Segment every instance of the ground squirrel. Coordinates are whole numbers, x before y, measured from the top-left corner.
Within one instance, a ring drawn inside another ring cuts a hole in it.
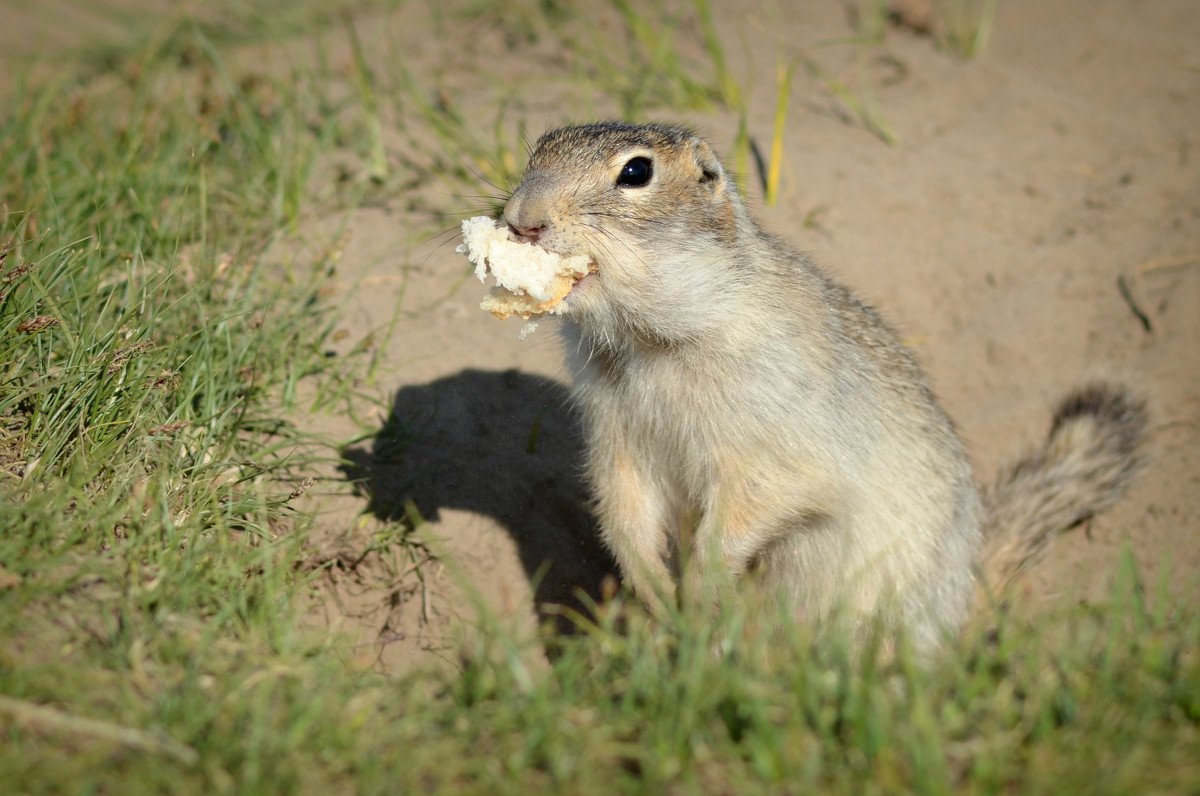
[[[696,600],[720,600],[733,581],[752,572],[751,582],[782,591],[799,620],[821,619],[837,609],[853,618],[902,625],[918,650],[933,650],[966,620],[980,570],[997,586],[1054,535],[1117,499],[1136,467],[1136,448],[1145,426],[1144,408],[1120,389],[1094,384],[1063,402],[1044,447],[1016,465],[980,496],[961,440],[934,398],[914,359],[876,312],[784,243],[759,229],[712,148],[689,131],[668,126],[603,123],[554,130],[541,137],[502,215],[516,236],[564,256],[586,254],[598,267],[569,293],[562,331],[587,432],[587,469],[603,538],[615,556],[626,583],[657,612],[676,595],[676,581]]]

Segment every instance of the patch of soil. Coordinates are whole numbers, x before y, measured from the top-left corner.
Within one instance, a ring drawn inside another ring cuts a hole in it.
[[[892,33],[886,51],[903,66],[904,79],[879,89],[879,107],[901,142],[893,149],[855,123],[828,96],[794,95],[784,158],[784,201],[756,211],[766,226],[799,246],[882,309],[917,353],[969,444],[983,480],[1045,433],[1054,399],[1085,380],[1102,377],[1127,383],[1147,398],[1153,416],[1150,467],[1118,509],[1063,537],[1023,584],[1036,605],[1103,596],[1127,546],[1150,579],[1163,577],[1179,588],[1200,563],[1198,540],[1200,385],[1200,182],[1196,156],[1200,115],[1191,31],[1200,27],[1200,10],[1185,0],[1145,5],[1069,1],[1048,6],[1029,1],[1001,4],[989,48],[975,62],[959,63],[918,35]],[[567,381],[549,324],[519,343],[516,322],[501,325],[476,308],[483,290],[472,281],[437,303],[467,266],[446,244],[405,257],[373,256],[398,236],[397,223],[366,210],[358,218],[346,264],[375,262],[370,273],[407,275],[403,290],[356,292],[362,314],[382,319],[397,300],[408,310],[391,343],[397,393],[381,439],[346,453],[369,486],[366,510],[387,521],[408,496],[429,520],[474,592],[475,606],[450,598],[453,613],[474,622],[479,607],[531,622],[543,600],[570,600],[574,586],[593,596],[611,565],[596,546],[577,472],[580,445],[559,386]],[[717,22],[727,43],[770,33],[781,41],[808,41],[845,31],[840,11],[833,5],[781,20],[721,7]],[[752,66],[750,131],[761,147],[769,140],[773,86],[770,63]],[[688,119],[720,149],[731,148],[736,119],[700,116]],[[532,136],[568,120],[548,108],[528,120]],[[398,426],[402,417],[413,443],[392,457],[384,453]],[[542,430],[535,454],[525,452],[538,416]]]
[[[894,149],[864,129],[827,95],[794,94],[784,155],[784,199],[776,208],[755,207],[760,219],[882,309],[916,352],[972,450],[982,481],[1045,434],[1054,400],[1086,379],[1107,378],[1128,384],[1147,399],[1153,416],[1148,468],[1121,506],[1061,538],[1022,583],[1035,607],[1104,596],[1123,550],[1129,548],[1151,582],[1160,576],[1180,588],[1200,564],[1197,446],[1200,434],[1200,182],[1200,87],[1193,30],[1200,29],[1200,8],[1185,0],[1147,4],[1016,1],[1000,5],[989,47],[967,64],[938,51],[928,37],[893,30],[885,47],[904,77],[877,89],[880,110],[900,140]],[[413,444],[389,457],[385,439],[346,452],[370,487],[364,508],[381,519],[394,518],[406,496],[429,518],[482,607],[532,622],[542,600],[569,600],[574,586],[593,596],[611,566],[595,543],[577,472],[580,443],[560,388],[567,380],[550,323],[518,343],[516,321],[501,325],[476,308],[484,289],[473,281],[445,296],[467,266],[448,243],[403,256],[373,256],[397,239],[401,220],[360,213],[345,264],[372,263],[370,274],[407,274],[404,290],[356,292],[362,314],[383,319],[397,300],[407,311],[391,343],[396,391],[384,438],[404,419]],[[718,8],[718,25],[727,44],[757,38],[799,43],[845,32],[845,19],[834,4],[775,20],[728,5]],[[761,150],[770,141],[774,54],[739,77],[750,90],[750,130]],[[686,118],[723,152],[731,148],[737,121],[724,115]],[[536,109],[531,100],[530,136],[568,121],[557,108]],[[457,614],[473,622],[478,608],[451,600]],[[536,453],[525,452],[538,416],[542,425]]]

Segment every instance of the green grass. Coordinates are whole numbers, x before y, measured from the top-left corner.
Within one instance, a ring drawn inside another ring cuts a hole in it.
[[[217,23],[183,16],[149,28],[132,16],[127,41],[94,43],[14,87],[0,110],[0,746],[0,783],[12,793],[647,792],[694,793],[1185,792],[1200,779],[1200,619],[1190,603],[1143,582],[1128,562],[1109,601],[1022,620],[1002,611],[984,616],[946,656],[922,668],[903,655],[852,662],[835,635],[758,639],[735,609],[711,622],[680,615],[672,627],[651,631],[617,601],[571,638],[526,638],[487,619],[451,653],[454,665],[388,679],[346,657],[342,641],[303,627],[299,614],[312,595],[308,518],[293,507],[315,460],[336,450],[293,425],[302,391],[329,405],[354,399],[384,340],[365,340],[350,358],[323,355],[338,314],[327,293],[336,280],[336,251],[304,256],[310,224],[382,197],[404,199],[417,235],[439,228],[484,178],[501,193],[520,171],[520,103],[498,90],[495,105],[469,109],[439,75],[421,72],[348,21],[375,9],[258,3]],[[640,115],[650,109],[646,70],[673,74],[664,107],[683,109],[698,99],[741,115],[745,98],[731,78],[705,2],[635,9],[623,3],[607,9],[638,71],[586,44],[556,78]],[[505,18],[516,31],[584,35],[577,7],[553,3],[514,6]],[[376,535],[376,543],[413,552],[421,533],[415,507],[410,520]],[[273,67],[238,55],[246,45],[271,49]],[[333,68],[331,50],[347,46],[349,69]],[[545,646],[553,652],[549,665],[532,666]]]
[[[943,48],[966,61],[981,54],[986,47],[992,29],[996,7],[996,0],[940,0],[934,3],[941,21],[938,31],[938,36]]]

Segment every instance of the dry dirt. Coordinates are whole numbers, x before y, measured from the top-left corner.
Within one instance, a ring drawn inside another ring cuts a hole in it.
[[[1098,377],[1124,382],[1146,398],[1153,416],[1148,468],[1121,506],[1060,538],[1022,583],[1034,606],[1097,598],[1109,587],[1123,551],[1130,549],[1146,575],[1182,589],[1200,562],[1200,19],[1195,0],[1009,0],[1000,4],[991,39],[981,57],[965,63],[940,52],[928,37],[892,29],[882,50],[895,61],[877,63],[876,99],[900,143],[890,148],[807,81],[793,88],[784,153],[783,201],[769,209],[752,188],[755,212],[766,228],[788,239],[882,310],[916,353],[969,446],[981,482],[1045,433],[1053,401],[1074,385]],[[305,497],[318,513],[319,556],[337,557],[314,615],[346,633],[346,655],[391,671],[450,655],[460,634],[478,625],[481,609],[508,624],[531,629],[543,602],[572,604],[577,590],[596,596],[612,566],[597,544],[578,477],[580,437],[562,397],[567,380],[552,321],[519,343],[519,321],[499,322],[477,309],[484,288],[462,278],[468,267],[446,235],[419,245],[409,196],[354,213],[341,260],[348,344],[400,312],[377,387],[388,412],[362,405],[367,430],[385,433],[344,450],[348,465],[329,474],[331,488]],[[570,97],[545,74],[561,67],[544,45],[492,41],[471,23],[459,26],[463,41],[430,41],[422,32],[427,8],[407,6],[363,33],[368,50],[384,36],[402,40],[413,73],[438,75],[468,110],[494,101],[496,86],[508,86],[530,134],[606,114],[604,103]],[[845,7],[835,2],[795,3],[772,14],[717,2],[717,23],[735,71],[750,96],[749,131],[762,148],[771,140],[777,44],[793,55],[802,44],[849,33]],[[407,500],[428,521],[417,532],[440,556],[417,576],[396,551],[363,554],[369,543],[405,516]],[[730,151],[737,125],[731,114],[671,114],[659,118],[692,125],[721,151]],[[313,429],[345,439],[361,428],[343,415],[316,415],[302,420]],[[482,79],[469,59],[445,53],[497,54]],[[314,242],[327,244],[341,233],[333,220],[310,231]],[[350,476],[363,484],[354,495],[343,487]]]

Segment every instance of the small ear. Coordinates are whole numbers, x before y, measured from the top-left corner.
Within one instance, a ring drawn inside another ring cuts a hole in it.
[[[721,182],[724,177],[724,170],[718,158],[709,145],[701,139],[693,138],[693,154],[695,163],[699,173],[699,182],[714,187]]]

